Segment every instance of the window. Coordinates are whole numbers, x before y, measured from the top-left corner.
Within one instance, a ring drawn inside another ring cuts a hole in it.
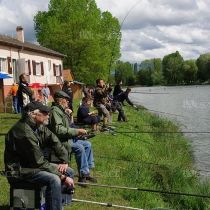
[[[7,72],[7,59],[5,58],[0,58],[0,72]]]
[[[44,66],[43,62],[38,62],[32,61],[33,71],[33,75],[42,76],[40,75],[44,76]]]
[[[62,76],[62,66],[60,65],[53,64],[54,76]]]
[[[59,65],[56,65],[55,68],[56,72],[56,76],[60,76],[60,70]]]
[[[36,63],[36,75],[41,75],[41,63]]]

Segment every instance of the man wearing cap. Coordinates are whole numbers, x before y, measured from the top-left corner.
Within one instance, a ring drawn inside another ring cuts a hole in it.
[[[45,126],[49,118],[48,114],[51,109],[39,102],[31,102],[24,108],[24,112],[21,119],[12,127],[6,136],[5,143],[4,162],[6,171],[12,173],[19,172],[20,177],[8,177],[8,181],[11,183],[18,182],[31,183],[35,185],[41,185],[46,186],[46,210],[62,210],[62,194],[61,196],[62,183],[67,188],[72,188],[74,184],[72,177],[73,177],[73,170],[68,167],[68,155],[67,151],[56,136]],[[49,163],[45,158],[43,154],[43,150],[50,147],[53,151],[62,164],[57,165]]]
[[[93,154],[91,146],[91,143],[87,141],[77,140],[72,140],[73,137],[76,136],[87,134],[87,131],[84,129],[78,129],[72,128],[70,127],[69,118],[69,113],[70,111],[68,107],[69,96],[64,92],[62,91],[57,91],[54,96],[55,103],[52,107],[52,110],[50,114],[49,128],[54,132],[62,143],[69,142],[70,140],[70,143],[72,151],[75,155],[76,160],[79,173],[79,182],[86,182],[86,180],[94,182],[97,180],[90,176],[90,169],[95,167],[94,166],[94,161]]]

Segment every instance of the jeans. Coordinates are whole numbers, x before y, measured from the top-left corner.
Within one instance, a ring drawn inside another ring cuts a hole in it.
[[[118,121],[122,121],[120,120],[126,121],[126,117],[122,106],[120,102],[116,101],[113,101],[112,106],[112,110],[115,111],[117,110],[119,112],[118,117]]]
[[[48,172],[46,171],[40,171],[32,176],[30,179],[26,180],[27,181],[31,183],[38,184],[40,184],[47,187],[46,190],[46,210],[62,210],[62,205],[61,182],[60,178],[56,175]],[[72,178],[73,178],[73,170],[70,168],[68,168],[66,174],[68,176]]]
[[[71,146],[72,146],[72,153],[74,153],[77,164],[78,169],[80,176],[87,175],[89,175],[90,171],[89,169],[94,168],[94,161],[92,149],[91,144],[89,141],[78,140],[74,140],[74,141]]]
[[[20,108],[18,104],[18,97],[17,96],[13,96],[13,104],[14,112],[16,113],[20,113]]]

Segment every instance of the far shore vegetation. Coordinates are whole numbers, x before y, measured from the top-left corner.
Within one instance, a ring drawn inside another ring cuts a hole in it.
[[[205,195],[210,195],[210,186],[209,182],[201,182],[193,162],[190,143],[182,134],[178,133],[172,134],[156,133],[134,133],[139,131],[179,131],[179,127],[172,122],[154,115],[143,109],[135,110],[126,105],[125,110],[129,120],[126,124],[117,122],[117,113],[113,115],[113,126],[117,127],[114,134],[107,132],[99,134],[91,140],[94,151],[96,167],[94,171],[92,171],[93,175],[97,177],[99,184],[104,184],[133,187],[176,192],[181,192]],[[136,207],[146,209],[152,209],[161,208],[183,210],[205,210],[210,209],[210,200],[208,199],[185,196],[164,194],[148,192],[91,187],[83,188],[76,186],[74,198],[102,202],[109,202],[120,205]],[[1,193],[0,200],[0,209],[7,209],[9,202],[9,186],[5,177],[0,176]],[[21,116],[11,114],[0,114],[1,133],[6,133]],[[83,210],[106,209],[108,208],[96,205],[76,203],[71,206],[66,206],[64,210],[77,209]],[[0,136],[0,170],[4,170],[3,158],[4,148],[4,136]],[[71,166],[77,171],[73,156]],[[133,133],[122,133],[128,131]]]

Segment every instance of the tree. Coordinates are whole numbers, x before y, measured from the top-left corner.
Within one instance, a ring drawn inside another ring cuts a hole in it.
[[[194,60],[187,60],[186,62],[185,60],[182,67],[183,79],[186,84],[190,84],[196,81],[197,77],[198,68],[196,64],[196,61]]]
[[[197,59],[196,63],[198,68],[198,79],[203,82],[209,80],[210,78],[210,53],[206,53],[208,54],[204,54],[200,55],[201,56]]]
[[[164,77],[166,80],[168,84],[179,84],[181,83],[183,79],[182,76],[182,71],[181,73],[183,62],[183,58],[177,50],[176,52],[168,55],[164,56],[162,63],[163,73]]]
[[[161,59],[157,58],[154,58],[153,60],[152,58],[153,64],[154,69],[151,76],[152,77],[153,85],[160,85],[164,84],[164,79],[162,71],[162,63]]]
[[[133,85],[135,84],[135,80],[132,64],[128,62],[119,61],[116,63],[115,76],[115,80],[118,81],[122,80],[123,84],[128,85]]]
[[[36,35],[38,41],[41,45],[60,52],[66,55],[64,62],[65,67],[71,68],[77,80],[91,84],[93,84],[97,78],[107,79],[109,76],[111,66],[120,57],[120,44],[121,38],[120,25],[118,19],[112,16],[112,14],[108,12],[101,12],[97,6],[95,0],[90,1],[88,0],[50,0],[48,12],[38,12],[34,18]]]

